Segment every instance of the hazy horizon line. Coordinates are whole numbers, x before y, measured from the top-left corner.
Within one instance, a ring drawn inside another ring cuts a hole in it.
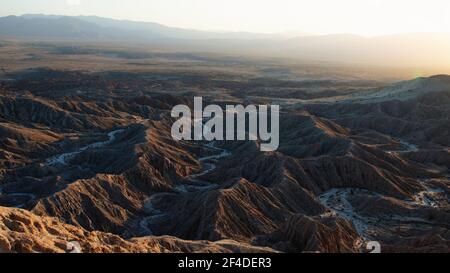
[[[101,16],[93,14],[79,14],[75,15],[42,13],[24,13],[20,14],[16,14],[0,15],[0,17],[9,17],[13,16],[18,17],[30,16],[65,17],[94,17],[124,22],[144,23],[155,24],[170,28],[174,28],[178,29],[214,33],[242,33],[264,35],[293,35],[298,33],[298,36],[292,36],[291,38],[299,37],[316,36],[338,36],[342,35],[355,36],[368,39],[373,38],[386,37],[400,35],[407,35],[430,34],[446,34],[450,35],[450,31],[437,31],[429,32],[425,31],[409,32],[394,32],[386,34],[366,35],[358,33],[346,32],[336,32],[322,33],[298,30],[290,30],[275,32],[257,32],[242,30],[239,31],[235,30],[207,29],[203,29],[184,27],[161,23],[156,21],[152,21],[140,20],[125,18],[109,17]]]

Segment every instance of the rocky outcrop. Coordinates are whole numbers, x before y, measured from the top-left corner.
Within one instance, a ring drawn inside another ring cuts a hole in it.
[[[271,233],[289,217],[296,213],[302,213],[317,214],[324,210],[322,206],[314,202],[312,197],[293,186],[291,191],[287,189],[291,186],[286,185],[284,190],[266,188],[257,184],[242,179],[237,181],[232,181],[220,189],[184,195],[178,197],[169,195],[156,206],[163,211],[166,216],[162,218],[152,226],[157,234],[173,234],[178,237],[189,239],[199,239],[218,240],[228,238],[238,238],[243,241],[250,241],[253,237]]]
[[[129,240],[125,240],[116,235],[96,231],[90,232],[82,228],[62,223],[58,219],[49,217],[41,217],[24,210],[0,207],[0,253],[9,253],[13,252],[26,253],[63,253],[73,251],[74,243],[80,244],[80,251],[88,253],[167,253],[186,252],[190,253],[194,252],[235,253],[239,252],[250,253],[257,253],[276,252],[275,250],[263,247],[256,247],[231,240],[225,240],[216,242],[202,241],[187,241],[168,236],[164,237],[152,237],[134,238]]]
[[[360,252],[362,248],[362,240],[357,233],[350,222],[340,218],[326,216],[322,217],[310,217],[302,215],[293,215],[282,226],[266,239],[268,244],[271,244],[278,249],[288,252],[312,252],[335,253],[345,253]]]

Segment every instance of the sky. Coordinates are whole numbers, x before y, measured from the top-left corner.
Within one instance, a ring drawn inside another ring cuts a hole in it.
[[[243,31],[263,33],[294,32],[301,32],[313,34],[324,34],[347,33],[368,36],[384,35],[398,33],[437,32],[450,32],[450,0],[444,0],[0,0],[0,16],[34,13],[66,15],[94,15],[118,19],[127,19],[139,21],[155,22],[170,26],[203,30],[226,31]]]

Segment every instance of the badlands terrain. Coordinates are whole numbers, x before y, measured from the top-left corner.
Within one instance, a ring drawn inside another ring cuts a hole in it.
[[[7,40],[0,42],[0,252],[67,252],[67,242],[78,242],[84,252],[366,252],[366,242],[378,241],[383,252],[450,252],[450,76],[396,78],[374,69],[318,64],[300,65],[281,60],[248,58],[208,54],[156,51],[99,45],[92,46]],[[170,131],[173,120],[170,116],[171,107],[180,104],[192,105],[194,96],[203,96],[205,104],[280,104],[280,148],[274,152],[260,152],[259,142],[245,141],[201,142],[173,141]]]

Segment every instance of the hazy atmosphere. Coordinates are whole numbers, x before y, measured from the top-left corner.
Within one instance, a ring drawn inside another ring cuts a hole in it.
[[[73,43],[112,41],[116,44],[124,44],[128,46],[145,45],[154,49],[196,52],[204,52],[270,58],[283,58],[302,63],[323,62],[346,65],[379,68],[387,67],[396,69],[401,78],[450,72],[450,2],[443,0],[420,1],[350,0],[335,1],[329,0],[307,1],[287,0],[275,1],[263,0],[231,1],[203,0],[182,1],[174,0],[157,1],[123,0],[41,0],[22,0],[8,1],[2,0],[0,15],[0,38],[69,40]]]
[[[93,15],[118,19],[125,19],[150,22],[156,22],[173,27],[190,28],[202,30],[227,31],[242,31],[268,33],[281,32],[298,32],[316,34],[329,34],[344,33],[357,34],[366,36],[416,32],[450,32],[450,2],[446,0],[393,0],[317,0],[313,1],[307,0],[230,0],[226,1],[216,0],[77,0],[1,0],[1,8],[0,15],[21,15],[27,13],[36,13],[66,15]]]

